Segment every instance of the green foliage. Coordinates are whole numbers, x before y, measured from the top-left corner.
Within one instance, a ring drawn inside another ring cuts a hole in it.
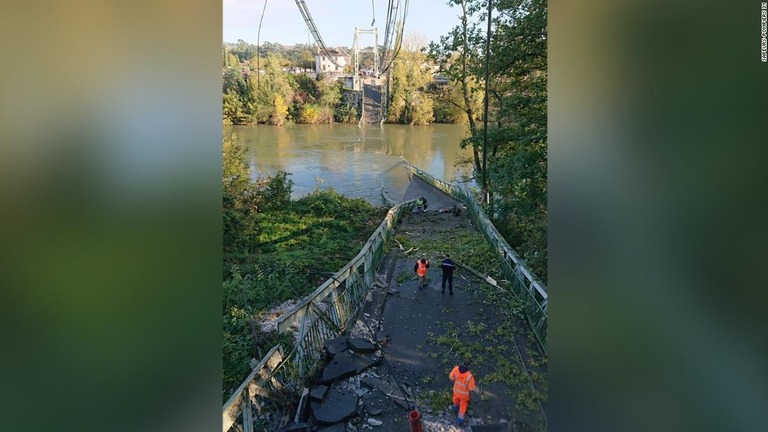
[[[487,174],[490,200],[486,209],[499,231],[527,262],[529,269],[546,283],[547,279],[547,59],[547,5],[545,0],[512,0],[494,2],[493,27],[489,59],[489,124],[487,148]],[[459,110],[463,111],[470,126],[470,136],[462,142],[462,147],[471,146],[476,178],[482,177],[483,130],[476,122],[482,118],[483,85],[485,80],[485,25],[487,0],[449,0],[449,4],[460,8],[460,24],[439,40],[430,44],[429,57],[443,66],[442,73],[450,79],[450,84],[434,92],[437,102],[436,117],[446,121]]]
[[[237,43],[229,52],[237,58],[241,62],[248,60],[252,58],[256,55],[256,46],[252,44],[246,42],[241,39],[239,39]]]
[[[407,281],[415,278],[414,274],[406,272],[402,272],[397,275],[395,280],[398,284],[402,284]]]
[[[500,279],[500,261],[498,256],[480,232],[465,230],[457,230],[447,235],[441,236],[433,236],[422,239],[416,244],[405,235],[399,233],[394,237],[407,250],[413,247],[420,247],[420,253],[433,254],[438,257],[448,253],[455,262],[465,264],[476,270],[489,275],[498,280]]]
[[[404,41],[398,56],[392,64],[390,78],[390,101],[387,115],[389,123],[402,123],[414,125],[425,125],[430,123],[434,120],[433,109],[433,102],[431,96],[425,92],[427,86],[432,80],[431,71],[424,66],[427,59],[420,47],[418,41]]]
[[[313,193],[294,201],[290,199],[293,183],[284,172],[251,181],[251,172],[245,158],[245,150],[230,139],[223,142],[223,207],[224,229],[223,336],[224,397],[250,373],[249,362],[251,358],[259,358],[276,343],[282,343],[287,352],[292,348],[290,335],[266,334],[251,324],[252,316],[291,299],[298,299],[309,293],[328,277],[324,272],[335,272],[354,257],[384,217],[386,209],[373,207],[363,199],[349,199],[330,189]]]
[[[428,390],[422,393],[420,396],[424,403],[426,405],[436,412],[443,410],[447,407],[452,405],[452,399],[453,397],[451,389],[442,389],[440,390]]]
[[[542,0],[516,0],[500,4],[495,21],[498,35],[494,42],[494,54],[491,58],[492,74],[498,77],[494,80],[493,99],[496,110],[496,128],[489,132],[489,147],[488,170],[493,196],[491,213],[495,214],[494,222],[502,234],[527,262],[530,269],[545,282],[547,281],[547,105],[547,13],[546,2]]]
[[[283,69],[289,67],[312,67],[314,59],[308,50],[297,52],[285,49],[278,44],[264,44],[257,62],[255,46],[242,42],[232,47],[224,53],[223,95],[223,123],[228,124],[269,124],[278,126],[295,122],[312,124],[337,122],[356,123],[359,117],[356,107],[347,105],[342,98],[343,84],[337,81],[330,83],[322,79],[313,79],[305,74],[295,75]],[[243,68],[251,72],[243,76]],[[262,72],[257,71],[257,63]],[[237,63],[238,58],[243,64]]]

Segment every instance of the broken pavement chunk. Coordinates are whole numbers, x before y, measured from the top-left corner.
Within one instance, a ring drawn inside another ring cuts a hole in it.
[[[361,338],[349,338],[347,342],[349,347],[355,352],[370,353],[376,351],[376,347],[371,341]]]
[[[375,338],[377,343],[382,344],[388,341],[390,337],[388,333],[383,330],[380,331],[375,334]]]
[[[371,388],[377,389],[390,398],[397,405],[405,409],[409,409],[411,405],[410,401],[406,397],[401,390],[394,385],[387,381],[372,377],[365,377],[361,379],[361,384]]]
[[[312,387],[310,391],[310,398],[316,400],[320,401],[324,398],[328,391],[329,387],[324,385],[320,385],[318,386]]]
[[[340,380],[347,377],[358,374],[370,367],[381,363],[381,357],[370,357],[344,352],[335,356],[324,369],[322,375],[321,382],[325,384]]]
[[[347,342],[348,336],[340,336],[333,339],[331,339],[325,342],[323,348],[326,353],[331,356],[335,356],[347,350],[348,348]]]
[[[313,401],[311,403],[312,414],[317,421],[322,424],[330,425],[344,421],[353,416],[357,413],[358,396],[352,392],[336,389],[332,389],[324,401],[320,403]]]

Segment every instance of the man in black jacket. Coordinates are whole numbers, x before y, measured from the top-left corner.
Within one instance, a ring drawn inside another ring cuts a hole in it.
[[[442,262],[441,266],[442,270],[442,293],[444,294],[445,290],[446,280],[448,282],[449,290],[449,294],[453,296],[453,273],[455,268],[455,264],[446,253],[445,258]]]

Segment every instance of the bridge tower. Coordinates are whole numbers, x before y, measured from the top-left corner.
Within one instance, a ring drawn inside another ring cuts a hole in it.
[[[355,27],[354,34],[353,48],[354,64],[354,74],[357,74],[359,69],[359,53],[372,52],[374,55],[373,70],[374,76],[378,77],[379,73],[379,56],[378,33],[378,29],[374,27],[370,29],[363,29]],[[359,39],[360,34],[374,34],[374,43],[372,49],[366,49],[360,48]]]

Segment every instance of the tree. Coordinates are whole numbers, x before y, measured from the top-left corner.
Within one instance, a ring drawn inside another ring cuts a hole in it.
[[[251,180],[251,170],[245,158],[245,149],[237,145],[233,136],[232,138],[223,140],[222,151],[222,166],[223,170],[222,181],[223,238],[226,252],[228,248],[239,249],[248,244],[247,239],[254,229],[254,222],[253,217],[258,210],[254,196],[254,191]]]
[[[287,75],[282,69],[285,64],[285,60],[277,56],[269,55],[262,63],[263,73],[258,81],[254,79],[249,80],[250,98],[253,102],[252,107],[252,121],[260,123],[267,123],[280,126],[290,120],[288,113],[288,106],[293,103],[294,91]]]
[[[463,103],[461,107],[465,114],[470,127],[470,137],[462,142],[462,147],[472,144],[474,168],[476,173],[481,173],[482,169],[479,150],[480,143],[477,125],[476,121],[479,117],[477,102],[477,94],[480,90],[478,83],[482,81],[482,43],[484,38],[478,24],[475,19],[482,6],[480,1],[474,0],[449,0],[448,5],[461,7],[462,12],[459,25],[453,28],[449,34],[441,37],[439,43],[431,43],[429,47],[430,58],[448,65],[444,72],[452,82],[456,82],[460,87],[460,93]]]
[[[280,126],[284,124],[288,116],[288,108],[282,95],[277,92],[274,96],[274,100],[271,113],[270,112],[269,120],[270,124]]]
[[[496,125],[489,137],[489,176],[495,188],[494,203],[502,233],[515,240],[511,242],[528,262],[530,268],[546,282],[547,256],[546,236],[547,212],[547,49],[547,6],[545,0],[499,0],[494,20],[495,30],[490,61],[493,86],[491,96],[496,108]]]
[[[223,101],[223,116],[225,123],[232,124],[242,124],[247,123],[248,116],[244,113],[244,105],[239,95],[234,90],[229,90],[224,94]]]
[[[531,270],[545,281],[547,256],[546,235],[547,209],[546,205],[547,117],[547,67],[546,58],[547,6],[545,0],[496,0],[494,4],[492,34],[490,50],[489,115],[487,170],[491,194],[489,214],[504,237],[527,261]],[[476,175],[482,173],[479,146],[482,142],[482,129],[478,129],[478,94],[484,79],[484,28],[488,0],[449,0],[449,4],[462,7],[461,23],[437,43],[430,44],[430,58],[445,64],[445,73],[458,88],[444,88],[440,96],[443,101],[451,100],[452,91],[458,92],[470,127],[470,137],[464,142],[473,146],[473,155]]]
[[[422,49],[425,45],[424,39],[417,36],[412,36],[404,40],[398,55],[392,65],[391,78],[390,105],[388,112],[388,121],[394,123],[403,123],[420,125],[429,124],[434,120],[432,99],[425,92],[427,86],[432,80],[431,70],[426,65],[427,56]]]
[[[246,42],[241,39],[238,39],[236,46],[232,48],[230,52],[237,57],[240,62],[249,60],[255,56],[257,51],[256,46],[252,44]]]
[[[282,125],[296,121],[304,123],[331,123],[338,121],[349,123],[357,122],[359,115],[355,107],[348,106],[343,97],[343,83],[337,81],[332,83],[325,82],[320,73],[316,80],[305,74],[295,74],[284,71],[285,67],[291,65],[290,60],[276,55],[270,55],[260,60],[261,70],[245,74],[239,64],[235,67],[226,66],[228,56],[236,61],[236,57],[225,51],[225,66],[223,70],[223,120],[225,124],[249,124],[254,123]],[[305,48],[285,51],[292,55],[303,55],[308,63],[312,56]],[[280,44],[267,44],[268,48],[273,51]],[[247,47],[241,44],[230,49],[234,50],[239,47],[243,52]],[[248,63],[255,63],[252,58]]]

